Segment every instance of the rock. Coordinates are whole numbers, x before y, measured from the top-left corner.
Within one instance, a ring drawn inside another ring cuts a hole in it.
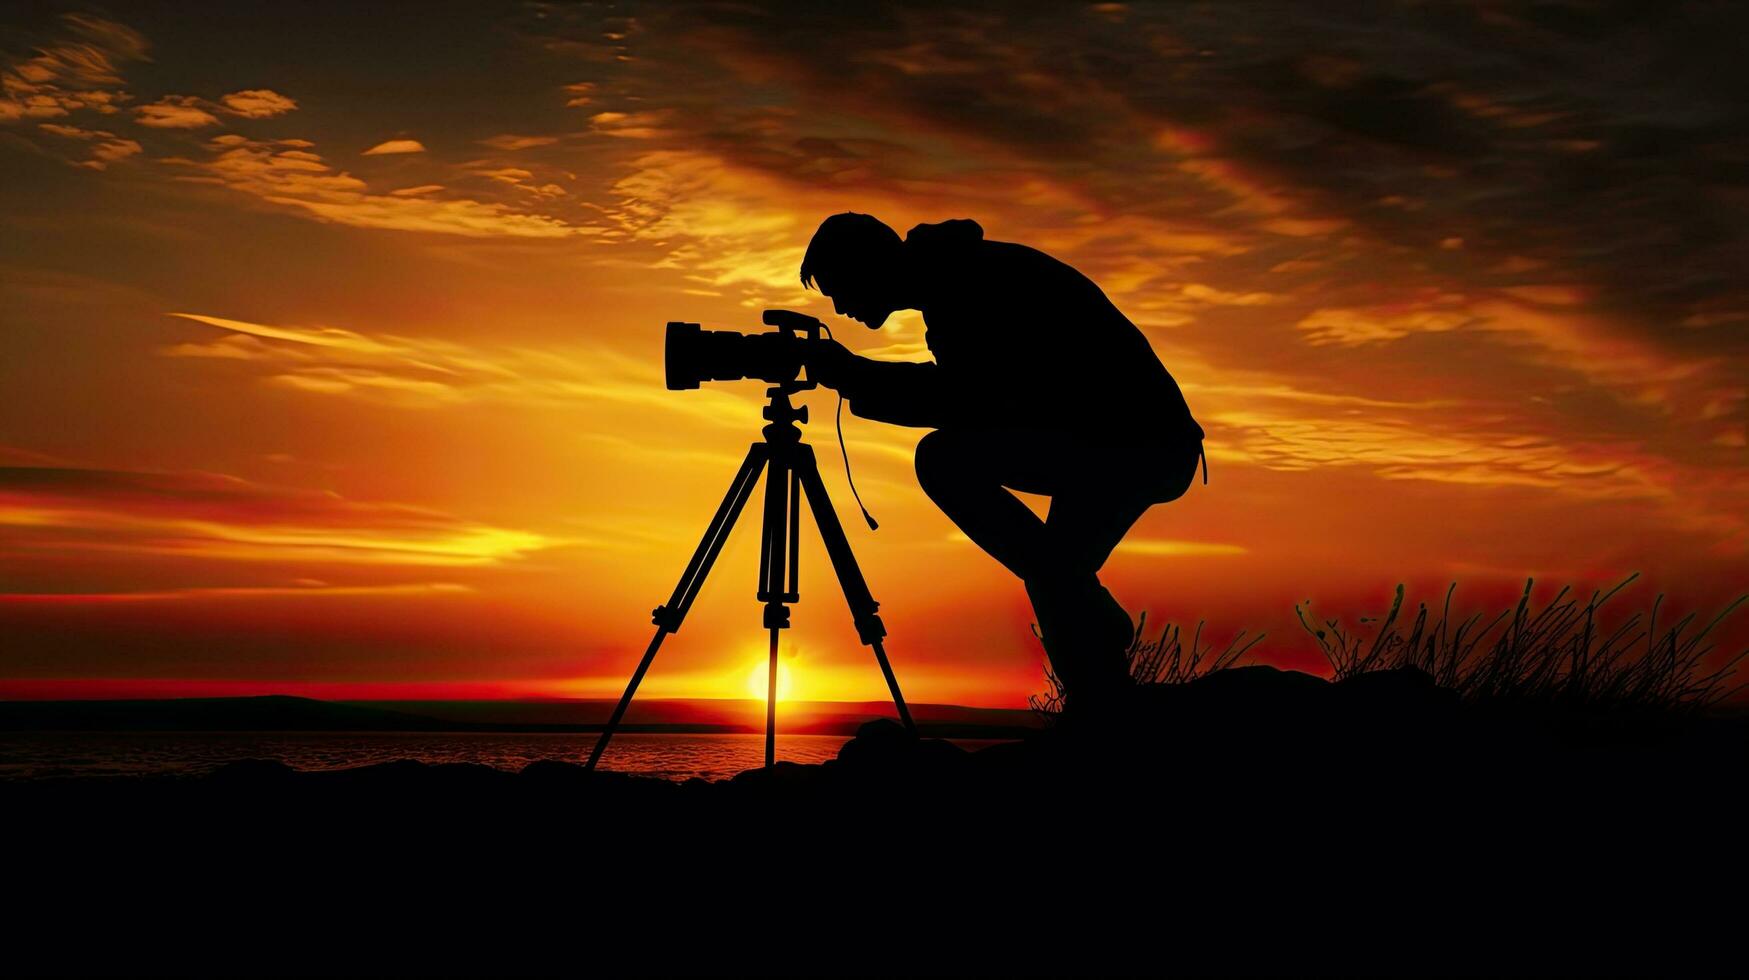
[[[1477,733],[1472,726],[1459,725],[1460,698],[1454,690],[1439,687],[1429,673],[1414,666],[1364,672],[1331,685],[1338,714],[1332,721],[1333,728],[1354,743],[1371,742],[1381,757],[1424,766],[1441,763],[1445,755],[1464,746],[1474,748]]]
[[[1330,682],[1300,671],[1284,670],[1264,665],[1250,665],[1219,670],[1183,685],[1184,690],[1206,697],[1236,697],[1284,700],[1294,698],[1316,698],[1328,692]]]
[[[1432,707],[1443,709],[1455,708],[1458,702],[1457,691],[1438,686],[1431,674],[1417,667],[1408,666],[1393,669],[1368,671],[1342,680],[1333,685],[1338,694],[1349,700],[1364,700],[1376,707],[1399,711],[1406,709],[1422,710]]]
[[[588,781],[592,773],[583,766],[565,761],[545,759],[529,763],[518,772],[519,779],[526,783],[549,787],[560,787],[579,786]]]
[[[875,765],[889,765],[908,758],[916,747],[917,739],[894,719],[878,718],[862,724],[853,738],[842,746],[837,758],[844,763],[858,766]]]
[[[249,784],[262,785],[287,782],[297,775],[297,771],[280,760],[255,759],[244,759],[225,763],[205,777],[211,783],[233,786]]]
[[[930,738],[917,740],[913,754],[921,765],[933,768],[951,768],[968,763],[970,754],[964,749],[945,739]]]
[[[779,760],[769,767],[761,767],[744,771],[733,776],[727,783],[737,788],[767,792],[791,793],[807,789],[820,781],[820,767]]]

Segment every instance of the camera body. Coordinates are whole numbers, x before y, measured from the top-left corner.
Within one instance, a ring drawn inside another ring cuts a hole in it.
[[[729,381],[755,379],[796,390],[813,386],[809,383],[796,381],[806,362],[807,341],[818,339],[823,326],[816,318],[794,311],[774,309],[764,311],[763,322],[778,329],[768,332],[748,334],[727,330],[703,330],[698,323],[669,322],[666,327],[664,365],[668,390],[698,389],[704,381]]]

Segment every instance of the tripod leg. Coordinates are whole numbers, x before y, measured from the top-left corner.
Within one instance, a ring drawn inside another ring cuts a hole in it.
[[[769,458],[768,448],[762,443],[754,443],[750,449],[670,598],[669,603],[654,610],[653,621],[658,628],[586,763],[586,769],[594,769],[621,721],[665,637],[677,631],[752,492]]]
[[[787,586],[782,597],[791,602],[798,600],[800,498],[799,475],[794,468],[790,468],[788,482],[788,515],[786,524],[788,541],[787,572]],[[776,701],[778,690],[778,671],[779,625],[774,624],[770,630],[770,656],[768,668],[768,687],[765,764],[769,769],[775,763]],[[780,573],[773,575],[769,587],[779,587]],[[783,622],[787,625],[787,615]]]
[[[593,749],[585,766],[586,770],[594,770],[624,715],[636,691],[668,632],[660,627],[651,640],[641,661],[630,679],[622,696]]]
[[[812,448],[804,444],[797,446],[792,466],[799,478],[824,544],[849,606],[861,642],[871,647],[883,674],[904,727],[914,735],[916,728],[884,648],[885,629],[877,613],[879,603],[873,599],[821,478]]]
[[[769,454],[757,598],[764,603],[763,625],[770,631],[770,654],[768,666],[768,692],[766,718],[765,765],[770,768],[775,762],[776,705],[779,638],[780,631],[789,625],[788,603],[796,600],[793,589],[796,530],[799,514],[796,502],[797,480],[789,453],[780,450]]]
[[[765,751],[765,765],[768,769],[774,765],[775,757],[776,714],[775,707],[777,691],[779,640],[780,629],[774,626],[770,631],[770,648],[768,668],[768,688]]]

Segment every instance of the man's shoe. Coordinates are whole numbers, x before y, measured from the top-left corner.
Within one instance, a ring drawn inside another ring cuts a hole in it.
[[[1083,582],[1026,582],[1027,590],[1033,605],[1042,641],[1058,681],[1070,698],[1077,689],[1083,691],[1083,703],[1103,699],[1105,690],[1119,691],[1132,686],[1128,652],[1135,638],[1135,629],[1127,613],[1095,577]]]

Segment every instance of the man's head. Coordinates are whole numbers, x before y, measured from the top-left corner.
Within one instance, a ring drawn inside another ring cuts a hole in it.
[[[872,329],[880,327],[893,312],[904,307],[902,240],[894,230],[870,215],[847,212],[836,214],[823,221],[810,242],[801,266],[800,277],[804,286],[815,287],[832,299],[837,313],[859,320]]]

